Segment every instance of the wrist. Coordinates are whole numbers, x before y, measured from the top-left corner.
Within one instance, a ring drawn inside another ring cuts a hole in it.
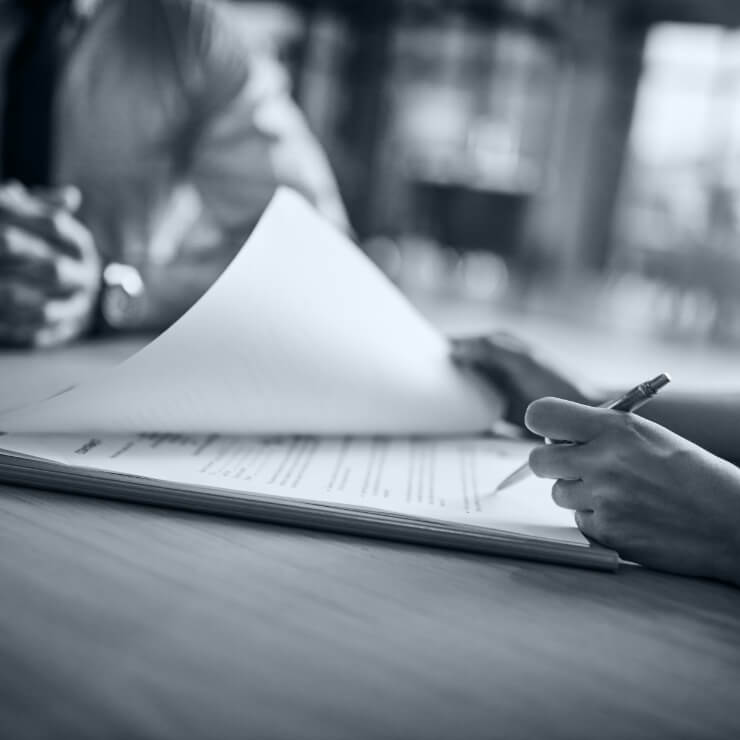
[[[723,508],[722,525],[716,533],[716,541],[720,547],[713,565],[713,575],[717,579],[740,587],[740,471],[734,465],[720,460],[723,482],[729,483],[727,497],[723,497]]]

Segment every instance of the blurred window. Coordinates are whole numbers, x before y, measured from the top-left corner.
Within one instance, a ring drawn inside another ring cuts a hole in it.
[[[630,152],[625,176],[617,229],[623,258],[625,250],[664,249],[673,252],[712,248],[738,252],[737,206],[740,187],[740,33],[719,27],[664,24],[655,28],[649,35],[644,58],[644,74],[640,85],[630,139]]]
[[[623,180],[615,230],[614,267],[642,277],[662,289],[662,301],[665,323],[682,330],[735,342],[740,334],[740,32],[716,26],[666,24],[655,27],[649,36],[644,57],[644,74],[640,85],[630,138],[630,152]]]

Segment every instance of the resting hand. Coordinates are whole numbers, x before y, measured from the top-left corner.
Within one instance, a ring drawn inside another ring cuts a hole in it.
[[[0,344],[15,346],[48,346],[68,341],[83,332],[89,324],[99,286],[100,264],[91,234],[74,215],[80,204],[80,194],[75,188],[62,188],[45,191],[29,191],[17,183],[0,186]]]
[[[632,414],[585,406],[547,397],[532,404],[526,414],[527,427],[543,437],[571,440],[580,444],[543,446],[534,450],[529,458],[532,469],[538,476],[558,479],[553,488],[553,498],[558,505],[574,510],[578,526],[590,539],[616,550],[622,558],[665,571],[716,578],[740,584],[740,472],[737,468],[656,424]]]
[[[492,335],[452,340],[452,357],[458,364],[475,368],[507,397],[506,420],[523,427],[526,408],[535,400],[548,395],[584,403],[589,401],[572,382],[540,360],[519,340],[505,333],[497,333]]]

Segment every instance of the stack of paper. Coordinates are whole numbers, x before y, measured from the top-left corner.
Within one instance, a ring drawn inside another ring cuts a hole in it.
[[[616,566],[615,553],[589,546],[574,526],[572,516],[551,503],[548,483],[537,481],[492,497],[486,495],[527,454],[527,447],[482,436],[502,413],[500,396],[450,362],[448,344],[351,242],[323,221],[296,193],[281,189],[245,246],[208,293],[179,321],[139,353],[96,380],[0,418],[1,444],[0,478],[12,482],[352,532],[608,568]]]

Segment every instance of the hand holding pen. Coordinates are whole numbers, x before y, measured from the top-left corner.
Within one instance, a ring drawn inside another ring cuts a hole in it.
[[[740,468],[646,417],[595,407],[577,385],[533,354],[530,348],[503,343],[495,336],[475,336],[453,341],[452,358],[461,366],[476,370],[510,399],[506,420],[518,425],[525,423],[529,430],[544,438],[572,440],[575,444],[554,444],[537,446],[530,455],[530,464],[536,476],[554,479],[552,498],[559,507],[573,511],[576,524],[589,539],[616,550],[623,559],[665,571],[720,579],[740,585]],[[690,417],[697,405],[674,393],[671,399],[666,398],[665,411],[701,425],[709,416]],[[717,428],[725,430],[735,407],[729,398],[726,415]],[[725,449],[734,451],[733,439],[726,440]],[[527,494],[513,490],[512,496]],[[666,416],[660,409],[656,416]]]
[[[667,373],[663,373],[654,378],[636,386],[623,395],[616,399],[599,406],[602,408],[625,412],[634,412],[646,403],[662,388],[670,382],[671,378]],[[495,493],[514,485],[530,475],[532,471],[528,462],[515,470],[498,485],[494,492]],[[572,444],[568,442],[555,441],[545,438],[545,444]]]
[[[576,524],[588,539],[617,551],[623,559],[662,570],[728,580],[740,585],[740,468],[646,417],[545,397],[530,404],[526,416],[527,428],[543,437],[572,440],[575,444],[541,445],[532,450],[528,461],[537,477],[554,479],[551,496],[556,505],[573,511]],[[681,397],[674,396],[665,407],[681,406]],[[513,496],[527,496],[527,491],[511,491]]]

